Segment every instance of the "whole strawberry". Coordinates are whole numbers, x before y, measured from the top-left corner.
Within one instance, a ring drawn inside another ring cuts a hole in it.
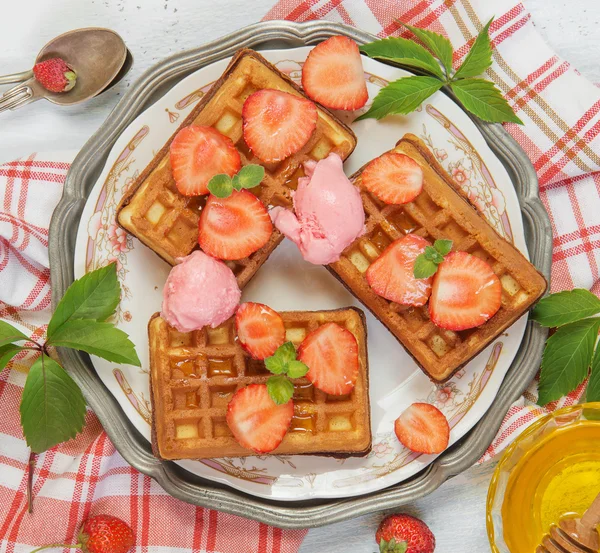
[[[376,534],[376,540],[380,547],[380,553],[433,553],[435,549],[435,537],[425,523],[419,519],[409,515],[403,514],[395,514],[387,517],[381,522]]]
[[[80,548],[84,553],[126,553],[133,547],[135,540],[133,532],[129,526],[122,520],[116,517],[109,515],[101,514],[89,518],[83,523],[78,536],[78,543],[74,545],[67,544],[63,545],[59,544],[52,544],[35,549],[32,553],[36,553],[42,549],[58,547]]]
[[[41,85],[49,91],[58,93],[70,91],[75,86],[77,78],[76,71],[61,58],[51,58],[36,64],[33,69],[34,76]]]

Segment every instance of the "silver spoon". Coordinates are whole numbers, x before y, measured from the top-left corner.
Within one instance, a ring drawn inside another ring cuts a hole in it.
[[[33,71],[28,71],[0,77],[0,85],[17,82],[22,83],[0,95],[0,112],[10,109],[14,109],[43,98],[57,105],[74,105],[85,101],[97,95],[119,81],[130,69],[133,59],[121,37],[112,30],[100,28],[87,28],[70,31],[55,38],[43,47],[36,59],[35,63],[56,57],[64,59],[77,72],[77,81],[75,87],[68,92],[58,93],[51,92],[43,87],[33,76]]]

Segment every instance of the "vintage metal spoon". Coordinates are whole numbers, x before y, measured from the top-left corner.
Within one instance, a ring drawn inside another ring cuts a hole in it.
[[[0,77],[0,85],[17,82],[22,82],[0,96],[0,112],[22,106],[42,98],[59,105],[71,105],[83,102],[97,95],[119,81],[128,71],[132,64],[132,57],[121,37],[112,30],[100,28],[86,28],[70,31],[55,38],[43,47],[36,59],[35,63],[59,56],[77,71],[77,84],[70,92],[54,93],[49,91],[36,81],[31,71]]]
[[[598,494],[593,503],[580,519],[571,518],[565,517],[560,519],[558,525],[552,525],[548,534],[543,537],[542,542],[536,549],[536,553],[597,553],[600,549],[600,536],[597,529],[598,524],[600,524],[600,494]]]

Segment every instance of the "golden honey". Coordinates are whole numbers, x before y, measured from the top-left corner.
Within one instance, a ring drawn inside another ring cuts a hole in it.
[[[575,514],[582,515],[600,491],[600,421],[582,420],[571,425],[555,429],[540,437],[534,445],[524,454],[510,471],[501,511],[504,540],[511,553],[533,553],[552,523],[556,523],[561,517]]]

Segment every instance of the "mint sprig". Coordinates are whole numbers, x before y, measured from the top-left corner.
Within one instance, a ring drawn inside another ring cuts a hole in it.
[[[427,72],[430,76],[412,76],[393,81],[379,91],[368,111],[355,120],[361,120],[371,118],[379,119],[390,114],[406,114],[412,112],[425,100],[445,85],[450,87],[464,108],[485,121],[494,122],[511,122],[523,124],[499,91],[492,82],[477,77],[492,65],[492,47],[489,35],[490,20],[481,30],[460,67],[453,72],[452,61],[454,53],[450,42],[444,36],[397,21],[411,31],[426,47],[404,38],[392,37],[379,40],[360,46],[360,51],[370,57],[389,61]]]
[[[293,342],[286,342],[279,347],[273,355],[264,360],[266,369],[277,376],[270,377],[267,381],[267,387],[269,394],[273,401],[279,405],[287,403],[292,398],[294,391],[294,387],[290,379],[300,378],[306,375],[309,369],[305,364],[296,359],[297,354]]]
[[[226,174],[219,174],[212,177],[208,184],[208,189],[210,193],[219,198],[225,198],[230,196],[234,190],[239,191],[243,189],[249,189],[258,186],[262,181],[264,177],[265,171],[263,166],[254,164],[250,164],[241,168],[239,172],[232,177]]]
[[[600,328],[600,318],[593,316],[600,313],[600,300],[586,289],[576,289],[549,295],[541,300],[533,310],[531,318],[546,327],[557,327],[556,332],[549,337],[546,343],[542,360],[540,379],[538,389],[539,393],[538,404],[544,405],[558,399],[572,391],[590,375],[586,397],[588,401],[600,401],[600,348],[595,346]]]
[[[69,287],[56,309],[48,325],[46,342],[38,343],[8,323],[0,320],[0,371],[17,354],[25,350],[39,351],[39,356],[30,368],[24,388],[20,407],[21,423],[26,440],[33,453],[40,453],[75,436],[83,427],[86,409],[83,395],[71,377],[49,353],[51,347],[66,347],[90,353],[116,363],[127,363],[137,366],[141,365],[133,344],[125,333],[106,320],[112,316],[120,300],[121,290],[117,279],[116,264],[112,264],[87,274]]]
[[[451,250],[453,242],[449,240],[440,239],[435,241],[433,246],[426,246],[425,251],[416,258],[413,268],[413,274],[416,279],[425,279],[434,275],[437,271],[438,265],[442,263],[445,257]]]

